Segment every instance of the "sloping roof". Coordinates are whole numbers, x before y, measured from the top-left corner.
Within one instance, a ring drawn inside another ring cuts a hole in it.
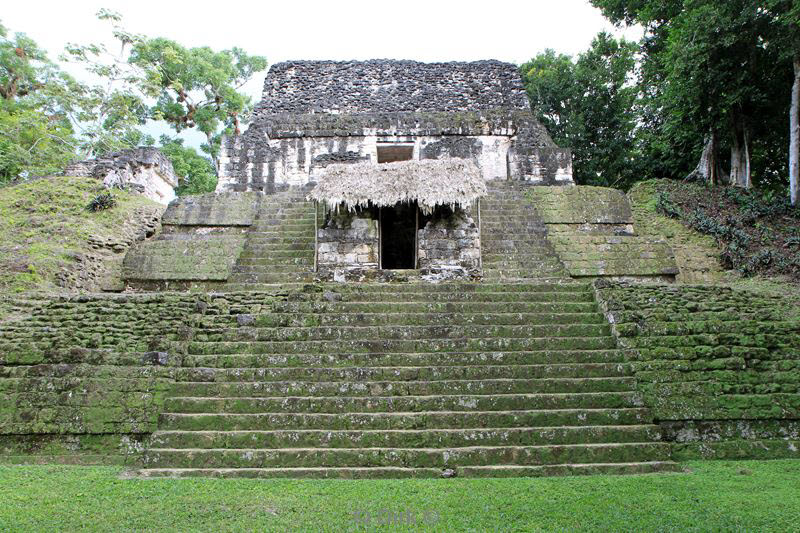
[[[486,184],[479,169],[472,160],[454,158],[435,160],[414,160],[382,164],[366,163],[329,165],[322,174],[316,187],[311,191],[309,198],[335,206],[344,205],[347,209],[372,206],[392,206],[401,202],[417,201],[423,212],[430,212],[436,205],[467,206],[477,199],[487,194]]]
[[[530,106],[517,66],[494,60],[467,62],[427,63],[403,60],[371,60],[367,61],[294,61],[278,63],[271,67],[265,80],[262,102],[257,106],[256,115],[332,113],[336,114],[477,111],[492,109],[514,109],[530,111]]]

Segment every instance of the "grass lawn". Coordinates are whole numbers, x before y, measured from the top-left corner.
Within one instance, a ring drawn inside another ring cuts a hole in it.
[[[800,526],[800,460],[773,461],[686,462],[692,473],[621,477],[610,476],[530,479],[364,480],[223,480],[211,479],[153,480],[121,479],[116,467],[24,466],[0,467],[0,531],[50,530],[167,531],[248,531],[252,530],[287,531],[422,530],[431,531],[642,530],[707,531],[738,530],[761,531],[796,531]],[[415,525],[380,525],[390,520],[388,510],[399,523],[402,511]]]

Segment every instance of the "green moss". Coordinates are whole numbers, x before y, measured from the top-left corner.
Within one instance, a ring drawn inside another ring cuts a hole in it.
[[[122,191],[114,191],[118,205],[112,209],[91,213],[86,207],[91,199],[104,187],[94,179],[74,177],[50,177],[12,186],[0,188],[0,293],[19,293],[32,290],[52,290],[58,287],[56,275],[63,270],[74,266],[76,257],[89,251],[88,236],[93,235],[112,237],[137,208],[145,207],[156,208],[161,206],[139,195]],[[0,318],[4,311],[0,305]]]
[[[714,283],[728,280],[732,277],[722,269],[718,259],[720,251],[713,238],[696,232],[685,226],[679,221],[660,214],[657,210],[657,195],[665,180],[650,180],[636,183],[628,193],[637,232],[642,235],[665,237],[673,250],[680,272],[677,277],[677,281],[683,283]]]

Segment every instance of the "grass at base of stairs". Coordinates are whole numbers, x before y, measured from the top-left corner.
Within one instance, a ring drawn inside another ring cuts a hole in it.
[[[174,531],[327,531],[402,530],[437,531],[662,530],[695,531],[724,530],[780,531],[795,530],[800,522],[800,460],[686,462],[691,473],[618,477],[608,476],[553,478],[406,480],[325,480],[171,479],[147,480],[120,478],[121,469],[113,467],[40,466],[0,467],[0,530],[23,531],[37,530]]]

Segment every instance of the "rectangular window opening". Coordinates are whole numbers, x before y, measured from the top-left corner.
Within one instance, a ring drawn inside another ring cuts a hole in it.
[[[377,151],[378,163],[387,163],[410,160],[413,158],[413,145],[391,145],[387,146],[378,146]]]

